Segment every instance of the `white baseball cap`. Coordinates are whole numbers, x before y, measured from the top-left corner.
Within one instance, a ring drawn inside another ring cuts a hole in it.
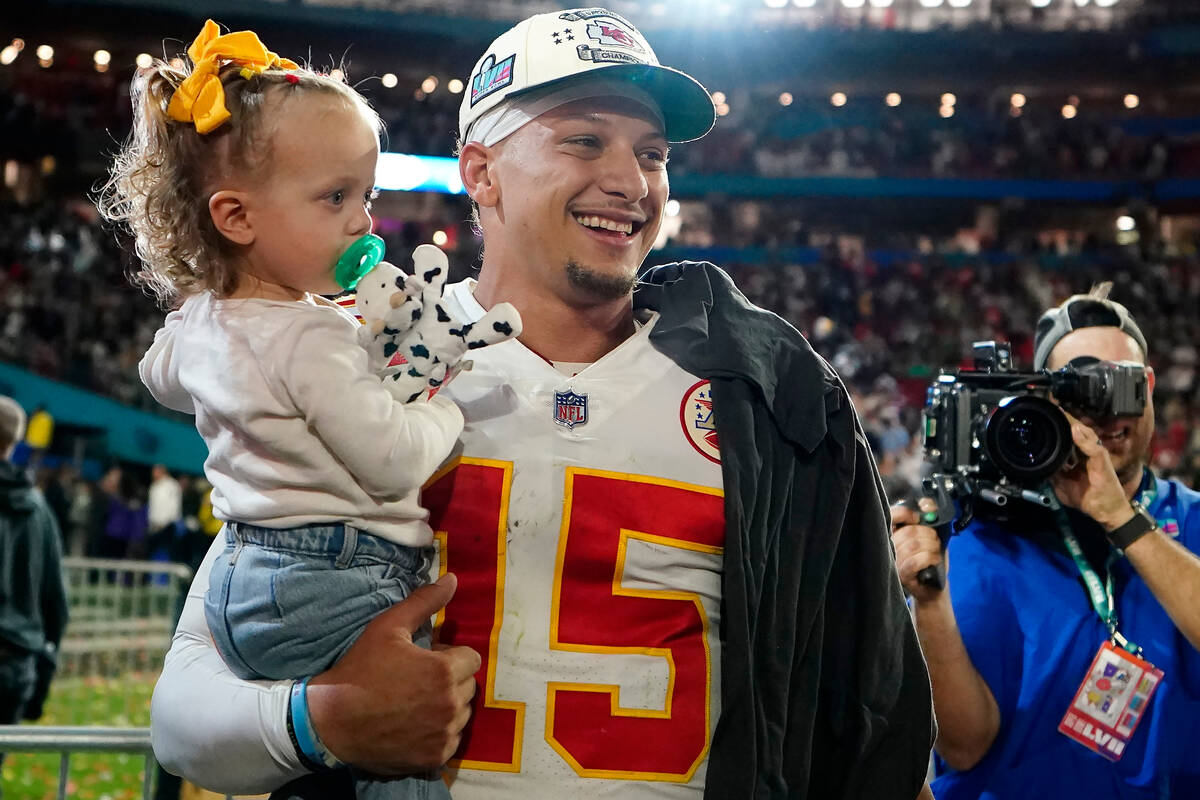
[[[700,138],[714,126],[715,107],[707,91],[697,80],[679,70],[662,66],[644,36],[622,16],[602,8],[584,8],[538,14],[523,20],[494,40],[474,67],[466,86],[459,114],[459,136],[466,142],[470,127],[479,117],[508,99],[536,88],[582,82],[598,77],[625,81],[649,95],[657,104],[663,118],[667,141],[684,142]]]

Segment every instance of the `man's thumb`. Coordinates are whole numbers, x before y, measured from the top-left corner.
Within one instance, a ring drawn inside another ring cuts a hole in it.
[[[436,582],[419,588],[386,612],[391,624],[402,628],[411,634],[447,605],[452,598],[457,588],[457,577],[452,573],[447,573]]]

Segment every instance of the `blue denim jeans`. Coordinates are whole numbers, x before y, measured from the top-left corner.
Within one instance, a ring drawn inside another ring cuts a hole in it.
[[[233,522],[225,524],[226,547],[214,565],[204,603],[207,620],[218,649],[232,672],[245,679],[278,679],[301,678],[323,672],[353,644],[369,621],[426,582],[433,550],[403,546],[344,525],[317,525],[286,529],[270,529]],[[431,646],[428,628],[413,640],[424,648]]]
[[[298,679],[324,671],[351,646],[371,620],[426,582],[434,550],[403,546],[344,525],[318,525],[287,529],[270,529],[232,522],[225,524],[226,547],[213,566],[205,602],[206,618],[218,649],[230,669],[241,678]],[[450,800],[449,790],[436,775],[418,775],[392,780],[377,780],[354,774],[355,794],[363,800]],[[428,623],[413,637],[417,645],[430,648],[431,632]]]

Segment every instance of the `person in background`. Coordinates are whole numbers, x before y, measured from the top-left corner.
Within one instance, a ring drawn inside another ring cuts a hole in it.
[[[57,664],[57,652],[68,618],[68,605],[61,565],[61,538],[56,521],[42,497],[23,472],[10,461],[15,444],[20,441],[26,421],[22,408],[10,398],[0,395],[0,725],[39,719]]]
[[[148,490],[147,511],[149,538],[147,550],[150,557],[168,557],[176,548],[176,543],[180,536],[179,526],[182,520],[182,489],[180,484],[162,464],[155,464],[152,468],[152,479]]]
[[[29,417],[24,437],[24,443],[29,449],[28,467],[36,471],[45,453],[52,444],[55,426],[55,422],[53,417],[43,404],[39,404]]]
[[[1011,502],[997,519],[978,519],[950,541],[944,557],[936,531],[922,523],[914,507],[893,507],[897,566],[902,583],[912,596],[915,622],[930,669],[938,727],[935,795],[941,800],[1052,798],[1200,798],[1200,765],[1194,751],[1200,715],[1200,494],[1175,481],[1157,478],[1146,464],[1154,429],[1154,371],[1147,368],[1146,405],[1140,417],[1068,418],[1077,457],[1050,481],[1058,508]],[[1057,370],[1078,359],[1146,364],[1149,353],[1142,331],[1124,306],[1108,299],[1109,284],[1101,284],[1091,294],[1074,296],[1042,315],[1036,330],[1034,368]],[[915,579],[922,569],[947,562],[946,587],[929,587]],[[937,510],[926,497],[921,511]]]

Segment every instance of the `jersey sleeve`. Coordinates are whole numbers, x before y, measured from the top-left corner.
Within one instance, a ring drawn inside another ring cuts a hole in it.
[[[385,389],[380,378],[368,369],[368,353],[358,344],[351,328],[335,315],[325,314],[297,329],[289,350],[273,367],[281,386],[327,449],[335,455],[369,494],[376,497],[395,497],[417,491],[449,454],[463,428],[463,415],[455,403],[438,394],[427,402],[401,403]]]
[[[214,791],[241,794],[266,793],[307,772],[295,754],[286,726],[291,681],[245,681],[231,674],[215,648],[203,611],[203,600],[214,560],[224,546],[223,537],[216,537],[189,590],[176,633],[153,694],[151,732],[155,757],[168,771]]]

